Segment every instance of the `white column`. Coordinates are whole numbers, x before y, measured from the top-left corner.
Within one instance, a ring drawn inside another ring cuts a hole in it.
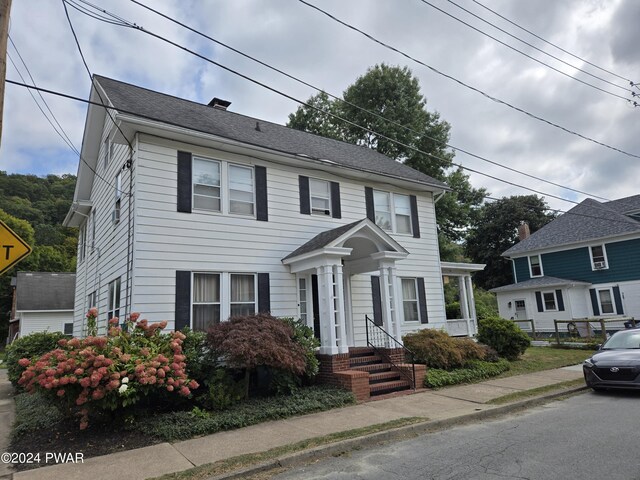
[[[392,332],[392,323],[391,300],[389,294],[389,276],[388,269],[384,266],[380,266],[380,285],[382,309],[383,323],[383,327],[386,332]]]
[[[402,332],[401,328],[404,315],[402,308],[401,298],[402,292],[399,278],[397,276],[397,271],[395,265],[389,266],[389,273],[392,291],[392,297],[394,306],[393,311],[393,316],[394,328],[391,333],[401,345],[402,343]]]
[[[466,282],[466,278],[463,276],[458,278],[460,293],[460,302],[461,310],[463,318],[466,322],[467,326],[467,335],[470,336],[472,335],[469,314],[468,300],[467,293]]]
[[[472,323],[474,327],[474,334],[478,333],[477,332],[477,315],[476,311],[472,280],[470,275],[466,276],[468,299],[469,303],[470,315]]]
[[[338,349],[336,345],[335,318],[333,304],[333,269],[331,265],[324,265],[317,268],[319,301],[319,312],[321,336],[321,342],[320,353],[333,355],[338,353]]]
[[[337,330],[338,353],[348,353],[349,348],[347,341],[345,307],[343,281],[343,268],[341,264],[337,264],[333,266],[333,272],[335,280],[336,290],[335,294],[336,296],[335,300],[336,308],[335,316],[336,318],[336,327],[333,328]]]

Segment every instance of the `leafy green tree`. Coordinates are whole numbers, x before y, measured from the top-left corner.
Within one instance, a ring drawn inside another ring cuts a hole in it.
[[[519,196],[505,197],[494,202],[485,204],[480,210],[475,222],[470,229],[467,239],[465,249],[467,254],[475,263],[486,263],[485,269],[474,274],[474,281],[480,288],[489,289],[508,284],[513,281],[512,274],[511,262],[500,255],[518,242],[518,227],[522,221],[528,222],[531,233],[535,232],[555,218],[553,214],[547,213],[548,207],[544,199],[534,195]]]
[[[465,230],[482,201],[485,193],[484,189],[474,190],[461,169],[451,171],[454,154],[446,146],[449,139],[450,125],[436,112],[427,111],[425,97],[421,94],[418,80],[407,67],[392,66],[381,64],[371,68],[344,91],[343,100],[333,100],[324,92],[311,97],[307,102],[314,107],[302,106],[289,116],[288,126],[305,131],[371,148],[377,151],[450,185],[455,191],[444,196],[437,204],[437,218],[440,229],[450,241],[458,241],[464,238]]]

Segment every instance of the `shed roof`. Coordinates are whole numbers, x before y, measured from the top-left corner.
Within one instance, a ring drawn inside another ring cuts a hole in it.
[[[75,283],[76,277],[75,273],[28,272],[18,272],[16,278],[16,311],[59,310],[74,310],[75,290]]]

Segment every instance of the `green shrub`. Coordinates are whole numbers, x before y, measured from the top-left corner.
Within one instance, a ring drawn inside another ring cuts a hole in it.
[[[289,325],[293,330],[293,338],[294,342],[301,346],[304,351],[306,362],[305,375],[310,378],[315,377],[319,370],[319,361],[316,355],[316,349],[320,346],[320,342],[314,335],[313,329],[304,324],[300,319],[296,320],[290,317],[280,319]]]
[[[490,362],[475,360],[469,362],[467,368],[457,369],[450,371],[439,369],[428,369],[425,379],[425,386],[429,388],[438,388],[449,385],[453,385],[472,382],[496,376],[510,369],[509,361],[502,359],[496,362]]]
[[[461,309],[460,304],[457,300],[456,302],[448,303],[445,308],[446,310],[446,318],[449,319],[460,319],[461,317]]]
[[[480,288],[474,288],[474,300],[476,308],[476,317],[478,321],[491,317],[499,317],[496,295]]]
[[[46,430],[50,429],[63,420],[63,416],[59,409],[46,397],[39,393],[30,394],[28,393],[22,393],[14,397],[15,405],[15,418],[11,435],[13,440],[17,439],[28,433],[39,430]]]
[[[414,353],[416,362],[425,364],[431,368],[443,369],[447,370],[464,366],[471,360],[483,360],[485,357],[485,349],[469,338],[455,338],[451,337],[445,332],[433,329],[424,329],[417,332],[407,334],[403,339],[405,346]]]
[[[18,338],[7,347],[6,354],[6,360],[8,372],[8,377],[14,387],[21,388],[18,384],[19,379],[26,367],[19,365],[19,360],[23,358],[31,359],[42,355],[58,347],[58,341],[68,337],[60,332],[38,332]]]
[[[187,366],[186,370],[189,377],[195,380],[202,385],[208,385],[211,381],[212,376],[215,376],[219,366],[219,362],[216,355],[211,351],[206,342],[207,332],[193,331],[187,327],[181,330],[185,337],[183,341],[182,348],[183,353],[186,358],[185,362]]]
[[[224,411],[209,413],[199,409],[190,411],[172,412],[141,419],[133,424],[133,427],[158,438],[164,441],[173,441],[187,439],[195,436],[215,433],[221,431],[235,429],[271,420],[275,420],[322,411],[354,404],[355,398],[351,392],[327,386],[314,386],[300,389],[289,396],[280,396],[258,399],[251,399],[235,405]]]
[[[496,350],[499,355],[510,360],[516,360],[530,345],[530,340],[527,334],[520,329],[513,321],[508,320],[497,317],[490,317],[479,321],[479,325],[478,340],[490,346]]]

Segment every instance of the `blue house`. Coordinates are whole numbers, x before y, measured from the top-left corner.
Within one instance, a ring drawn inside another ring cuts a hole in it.
[[[514,283],[493,289],[497,296],[500,316],[509,319],[533,319],[537,330],[542,332],[555,330],[553,320],[568,320],[582,318],[610,318],[621,316],[640,318],[640,194],[617,200],[605,202],[587,199],[531,235],[521,233],[519,242],[501,255],[512,261]]]

